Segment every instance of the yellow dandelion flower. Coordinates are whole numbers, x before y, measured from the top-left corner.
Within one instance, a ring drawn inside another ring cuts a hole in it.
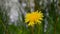
[[[43,14],[40,10],[40,12],[36,11],[35,12],[27,13],[25,17],[25,23],[27,23],[29,27],[30,26],[34,26],[36,24],[42,23],[41,22],[43,19]]]

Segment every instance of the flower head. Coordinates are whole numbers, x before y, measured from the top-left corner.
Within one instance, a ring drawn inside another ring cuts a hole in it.
[[[36,24],[42,23],[41,22],[43,19],[43,14],[40,10],[40,12],[36,11],[35,12],[27,13],[25,17],[25,23],[27,23],[29,27],[30,26],[34,26]]]

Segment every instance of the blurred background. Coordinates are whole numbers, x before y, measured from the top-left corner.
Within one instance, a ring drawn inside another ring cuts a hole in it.
[[[34,31],[33,29],[34,34],[56,34],[60,34],[60,0],[0,0],[0,34],[33,34],[31,31],[31,28],[27,26],[24,22],[25,20],[24,21],[25,17],[24,19],[26,13],[28,12],[32,12],[38,10],[38,11],[42,11],[43,15],[44,13],[44,18],[42,22],[38,27],[38,25],[34,26]]]

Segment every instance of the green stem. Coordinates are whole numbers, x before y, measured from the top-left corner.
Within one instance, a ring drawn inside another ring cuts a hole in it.
[[[34,27],[30,27],[31,31],[31,34],[34,34]]]
[[[40,34],[40,27],[39,26],[41,25],[38,25],[38,34]]]
[[[56,22],[54,28],[54,34],[56,34],[56,27],[58,20],[58,15],[56,18]]]

